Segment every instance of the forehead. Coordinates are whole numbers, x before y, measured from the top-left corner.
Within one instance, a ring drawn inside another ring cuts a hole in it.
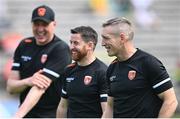
[[[102,28],[102,32],[101,35],[104,36],[110,36],[114,35],[115,30],[114,32],[115,29],[112,28],[114,27],[108,26]]]
[[[71,34],[71,40],[79,40],[77,41],[82,40],[82,38],[80,34]]]
[[[103,27],[102,32],[103,35],[112,35],[114,30],[113,27],[109,26],[105,26],[107,27]]]

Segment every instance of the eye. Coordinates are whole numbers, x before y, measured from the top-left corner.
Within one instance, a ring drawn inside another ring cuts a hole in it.
[[[76,41],[70,41],[70,44],[77,45],[80,43]]]
[[[76,41],[74,41],[74,45],[78,45],[79,43]]]
[[[111,38],[104,36],[102,36],[102,39],[105,40],[109,40]]]
[[[38,20],[33,23],[35,26],[44,26],[45,27],[49,25],[49,24],[43,21]]]

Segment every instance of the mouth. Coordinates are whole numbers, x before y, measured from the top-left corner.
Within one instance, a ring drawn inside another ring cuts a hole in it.
[[[77,54],[77,51],[73,50],[71,50],[71,54],[73,55]]]
[[[36,32],[36,37],[39,39],[43,39],[46,34],[45,32]]]
[[[107,51],[108,53],[111,48],[109,47],[111,46],[105,46],[105,48]]]

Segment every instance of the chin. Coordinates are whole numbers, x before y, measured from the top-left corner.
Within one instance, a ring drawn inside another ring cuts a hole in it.
[[[114,55],[110,53],[108,53],[108,56],[113,57]]]
[[[72,57],[72,60],[77,61],[78,59],[76,57]]]
[[[42,43],[46,41],[44,38],[42,39],[38,39],[37,38],[38,42],[42,42]]]

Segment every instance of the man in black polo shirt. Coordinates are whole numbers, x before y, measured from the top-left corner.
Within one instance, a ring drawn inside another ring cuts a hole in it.
[[[177,101],[171,80],[164,66],[158,59],[151,55],[141,50],[134,47],[133,42],[133,37],[134,33],[131,22],[124,18],[116,18],[109,20],[103,24],[102,35],[102,44],[107,50],[108,55],[117,57],[112,63],[109,67],[107,71],[107,78],[109,86],[108,96],[107,107],[104,114],[103,113],[103,118],[107,117],[112,118],[112,117],[117,118],[154,118],[161,117],[159,118],[165,117],[167,118],[172,116],[176,109],[177,105]]]
[[[70,49],[66,43],[57,37],[54,33],[55,28],[56,24],[55,19],[55,15],[53,10],[47,6],[43,5],[44,6],[40,6],[33,10],[32,17],[32,30],[35,37],[31,37],[23,39],[17,48],[14,55],[14,61],[12,65],[12,69],[11,73],[7,82],[7,88],[8,92],[13,93],[20,93],[20,106],[18,110],[15,115],[15,117],[20,117],[41,118],[39,117],[46,118],[52,118],[56,116],[56,111],[59,101],[60,101],[61,81],[59,78],[63,71],[66,66],[71,63]]]
[[[95,57],[94,52],[95,47],[97,43],[98,37],[98,36],[95,30],[94,31],[91,27],[85,26],[81,26],[75,28],[71,30],[72,36],[71,34],[70,46],[72,57],[72,58],[75,62],[67,67],[63,76],[64,79],[62,93],[62,97],[59,106],[58,105],[57,116],[59,118],[66,118],[64,117],[71,118],[99,118],[101,117],[105,107],[107,99],[107,83],[105,79],[105,74],[107,67],[104,63],[97,58]]]

